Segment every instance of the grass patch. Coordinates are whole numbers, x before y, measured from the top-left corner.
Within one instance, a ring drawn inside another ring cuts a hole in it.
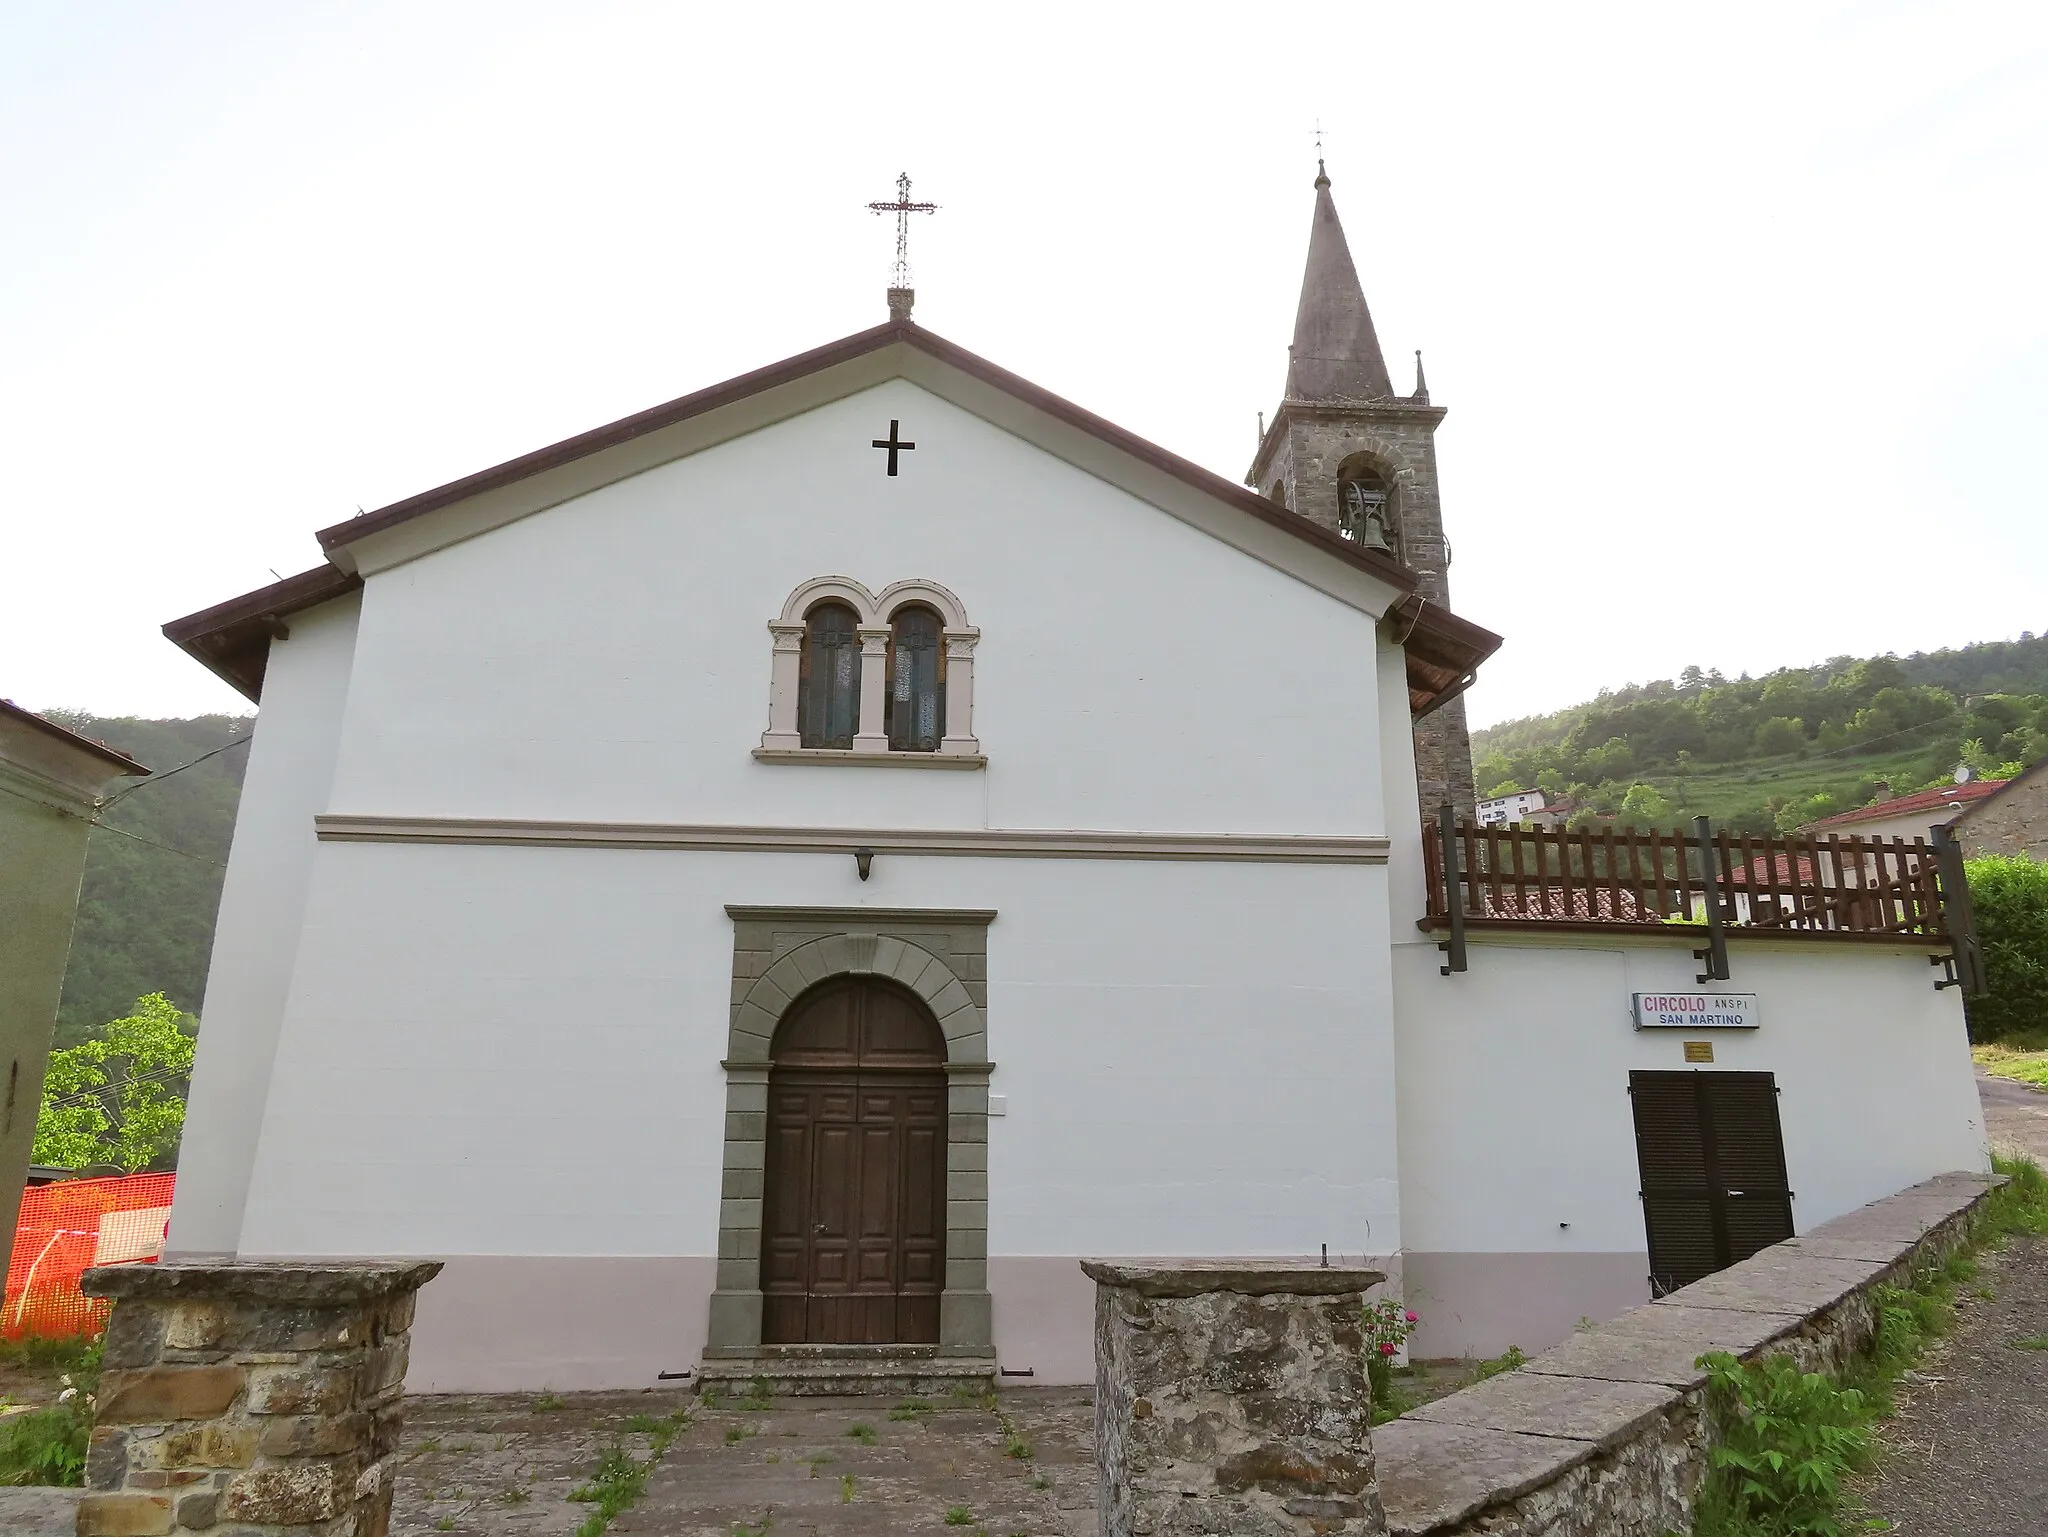
[[[574,1502],[594,1504],[597,1510],[578,1529],[579,1537],[595,1537],[612,1518],[632,1504],[643,1492],[651,1465],[634,1459],[621,1443],[614,1442],[605,1452],[588,1482],[570,1492],[568,1498]]]
[[[565,1409],[567,1405],[564,1399],[550,1391],[543,1391],[534,1398],[531,1405],[532,1410],[536,1412],[557,1412]]]
[[[8,1343],[21,1349],[21,1359],[42,1366],[66,1366],[59,1402],[49,1407],[0,1419],[0,1485],[77,1487],[82,1484],[100,1370],[101,1342],[30,1338]]]
[[[840,1481],[840,1496],[842,1504],[849,1504],[853,1501],[858,1481],[853,1473],[842,1474]]]
[[[1519,1346],[1512,1345],[1499,1356],[1479,1361],[1474,1368],[1473,1381],[1478,1382],[1516,1370],[1526,1364],[1528,1358]]]
[[[948,1509],[944,1518],[945,1524],[952,1526],[963,1526],[972,1524],[974,1520],[972,1513],[966,1506],[955,1506]]]
[[[1940,1265],[1926,1267],[1908,1287],[1876,1286],[1871,1291],[1877,1326],[1870,1350],[1839,1376],[1803,1372],[1786,1356],[1770,1356],[1744,1363],[1720,1351],[1699,1359],[1708,1374],[1708,1402],[1718,1436],[1696,1513],[1695,1537],[1840,1537],[1873,1525],[1847,1511],[1849,1479],[1871,1461],[1874,1424],[1893,1412],[1893,1388],[1931,1341],[1951,1327],[1955,1291],[1977,1274],[1973,1255],[2019,1234],[2048,1234],[2048,1179],[2032,1162],[1998,1157],[1993,1164],[2008,1182],[1988,1196],[1970,1241]]]
[[[570,1500],[596,1506],[576,1529],[576,1537],[600,1537],[614,1517],[634,1504],[644,1492],[649,1477],[676,1438],[691,1422],[691,1411],[681,1406],[662,1417],[639,1412],[624,1421],[626,1431],[650,1436],[650,1453],[644,1461],[635,1458],[622,1442],[615,1440],[605,1451],[587,1482],[568,1494]],[[728,1441],[739,1439],[729,1432]]]
[[[2014,1341],[2014,1348],[2033,1351],[2048,1351],[2048,1335]]]
[[[878,1434],[873,1426],[865,1422],[856,1422],[845,1431],[846,1436],[855,1440],[861,1444],[871,1446],[875,1444]]]
[[[2000,1044],[1985,1044],[1972,1047],[1971,1054],[1978,1067],[1986,1074],[2048,1089],[2048,1050],[2028,1050]]]
[[[926,1401],[918,1399],[909,1399],[900,1403],[889,1411],[888,1418],[895,1422],[915,1421],[927,1425],[937,1412],[935,1406]]]
[[[69,1371],[97,1358],[96,1342],[85,1338],[26,1335],[16,1339],[0,1339],[0,1367]]]
[[[656,1459],[665,1453],[676,1437],[692,1423],[691,1411],[686,1407],[679,1407],[666,1416],[657,1416],[641,1413],[630,1416],[623,1426],[629,1432],[649,1435],[651,1456]]]

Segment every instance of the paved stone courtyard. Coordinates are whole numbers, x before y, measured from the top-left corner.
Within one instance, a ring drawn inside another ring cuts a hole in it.
[[[997,1397],[968,1400],[788,1399],[703,1405],[684,1395],[653,1393],[411,1398],[391,1530],[406,1537],[568,1537],[593,1507],[572,1499],[608,1447],[616,1442],[645,1461],[662,1421],[680,1414],[682,1426],[652,1472],[640,1502],[614,1519],[610,1531],[676,1537],[807,1537],[811,1534],[963,1533],[970,1537],[1096,1537],[1090,1389],[1011,1389]]]

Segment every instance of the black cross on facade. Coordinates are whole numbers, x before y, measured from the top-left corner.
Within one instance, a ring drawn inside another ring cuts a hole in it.
[[[888,439],[872,440],[871,447],[888,450],[887,474],[892,477],[898,475],[898,457],[899,451],[915,450],[916,446],[915,442],[899,440],[899,423],[897,419],[891,419]]]

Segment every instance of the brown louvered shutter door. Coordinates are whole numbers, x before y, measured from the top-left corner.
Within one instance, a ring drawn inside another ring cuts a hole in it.
[[[1699,1096],[1691,1073],[1679,1072],[1631,1072],[1630,1083],[1653,1295],[1661,1295],[1720,1269]]]
[[[1733,1264],[1793,1235],[1791,1203],[1775,1083],[1769,1073],[1718,1072],[1698,1074],[1706,1105],[1723,1202],[1727,1247],[1726,1263]]]

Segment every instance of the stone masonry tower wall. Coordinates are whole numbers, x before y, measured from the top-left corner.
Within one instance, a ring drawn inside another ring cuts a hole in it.
[[[1318,174],[1315,218],[1283,399],[1247,478],[1255,490],[1343,536],[1356,536],[1343,517],[1340,484],[1363,473],[1387,488],[1387,538],[1395,556],[1418,577],[1418,594],[1430,603],[1449,608],[1449,545],[1444,532],[1433,434],[1447,412],[1431,404],[1418,359],[1415,393],[1395,395],[1325,176]],[[1414,728],[1419,807],[1426,818],[1448,799],[1466,820],[1474,817],[1476,799],[1468,728],[1463,699],[1456,696],[1417,722]]]

